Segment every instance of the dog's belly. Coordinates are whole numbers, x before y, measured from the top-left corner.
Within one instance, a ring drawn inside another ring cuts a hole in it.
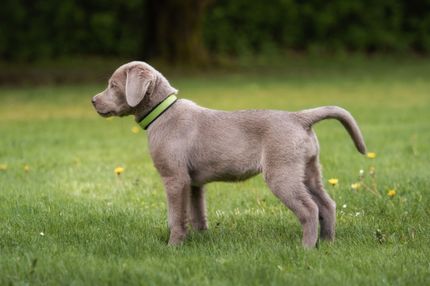
[[[209,182],[218,181],[232,182],[245,180],[260,173],[262,169],[261,165],[262,159],[262,145],[261,134],[257,134],[251,130],[237,126],[232,126],[215,129],[210,135],[203,136],[206,140],[200,138],[195,140],[196,143],[190,151],[188,155],[190,176],[193,184],[198,185],[202,185]],[[201,129],[201,133],[206,132]]]
[[[190,171],[190,175],[193,185],[198,185],[200,186],[207,183],[217,181],[229,182],[242,181],[250,178],[260,173],[261,173],[261,167],[259,162],[253,161],[246,162],[245,164],[229,160],[223,161],[209,161],[202,164],[199,164],[198,168],[194,168]]]
[[[239,174],[227,173],[218,173],[214,174],[214,173],[201,172],[201,171],[197,172],[193,172],[191,173],[191,177],[192,185],[197,186],[201,186],[207,183],[219,181],[217,182],[236,182],[246,180],[260,173],[262,171],[254,170],[250,170],[250,171]]]

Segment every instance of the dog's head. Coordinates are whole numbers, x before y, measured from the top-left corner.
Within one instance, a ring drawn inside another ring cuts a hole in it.
[[[92,103],[99,114],[104,117],[115,116],[122,116],[134,114],[136,108],[143,100],[147,96],[151,96],[156,86],[162,78],[162,75],[149,65],[143,62],[131,62],[119,67],[113,74],[109,80],[107,88],[103,91],[92,98]]]

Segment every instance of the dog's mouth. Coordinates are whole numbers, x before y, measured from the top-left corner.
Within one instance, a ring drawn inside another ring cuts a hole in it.
[[[111,111],[107,112],[105,112],[97,111],[99,115],[101,115],[103,117],[109,117],[113,115],[113,113]]]

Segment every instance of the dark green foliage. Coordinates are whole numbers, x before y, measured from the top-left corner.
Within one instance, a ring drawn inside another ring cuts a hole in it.
[[[366,52],[381,51],[400,51],[411,50],[421,52],[430,52],[430,1],[385,0],[379,1],[347,1],[339,0],[331,1],[317,0],[305,1],[283,0],[261,1],[235,0],[237,1],[220,0],[212,7],[206,18],[205,38],[210,49],[217,52],[228,53],[240,53],[244,51],[263,52],[268,48],[276,47],[281,49],[337,51],[341,50]]]
[[[123,55],[136,56],[142,48],[144,35],[144,3],[140,0],[130,0],[126,1],[116,0],[65,0],[61,1],[47,0],[8,0],[3,2],[0,12],[0,57],[7,59],[29,60],[41,58],[53,58],[71,55],[97,55],[108,56]]]
[[[334,0],[330,1],[318,0],[303,1],[295,0],[273,0],[269,1],[251,0],[219,0],[213,2],[206,10],[202,29],[197,25],[197,29],[203,31],[202,36],[207,49],[213,54],[224,55],[240,55],[252,53],[271,54],[285,50],[337,52],[342,51],[377,52],[400,52],[411,51],[425,53],[430,52],[430,0],[408,0],[354,1]],[[61,1],[47,0],[4,0],[0,12],[0,58],[7,60],[27,60],[86,55],[136,57],[161,56],[160,43],[154,42],[154,34],[160,25],[154,17],[157,13],[150,12],[147,0],[65,0]],[[198,13],[185,13],[190,16]],[[175,15],[182,12],[174,11]],[[185,16],[179,15],[178,20]]]

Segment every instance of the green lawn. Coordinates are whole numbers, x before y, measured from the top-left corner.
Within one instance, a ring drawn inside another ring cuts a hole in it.
[[[165,197],[160,179],[153,166],[148,153],[145,132],[131,132],[135,125],[132,118],[102,119],[93,110],[89,99],[102,89],[103,85],[13,88],[0,88],[0,180],[0,285],[115,284],[168,285],[430,285],[430,279],[430,59],[405,59],[399,60],[348,61],[311,63],[296,61],[276,70],[255,69],[250,72],[170,77],[171,84],[180,89],[180,96],[191,99],[206,107],[229,110],[253,108],[296,110],[323,105],[339,105],[350,110],[360,124],[369,149],[378,155],[374,160],[359,155],[342,125],[335,121],[325,121],[317,125],[325,183],[330,178],[339,178],[339,184],[333,188],[326,183],[328,191],[337,203],[337,238],[334,244],[321,242],[316,250],[306,251],[301,247],[301,229],[295,217],[269,191],[260,176],[245,182],[235,184],[219,183],[209,184],[207,194],[210,230],[204,233],[191,232],[184,246],[176,248],[166,246],[168,236]],[[358,180],[360,168],[365,171],[366,182],[377,190],[377,194],[363,189],[352,191],[350,185]],[[116,166],[125,166],[125,172],[118,177],[113,173]],[[375,187],[369,174],[371,166],[376,170]],[[390,198],[386,193],[391,189],[396,189],[396,195]]]

